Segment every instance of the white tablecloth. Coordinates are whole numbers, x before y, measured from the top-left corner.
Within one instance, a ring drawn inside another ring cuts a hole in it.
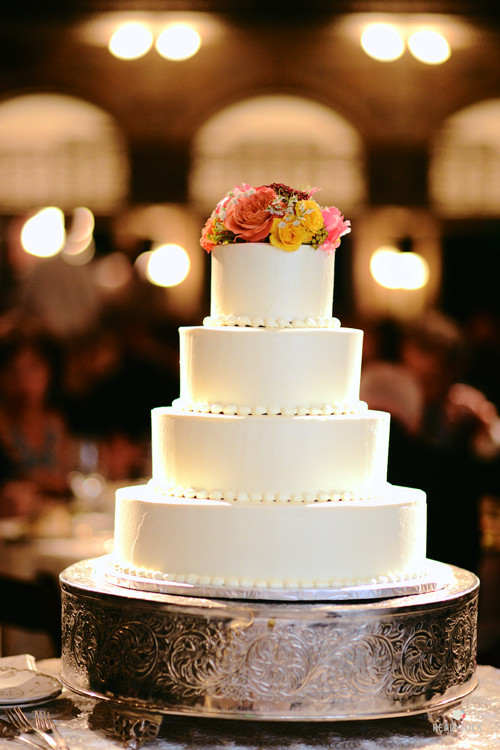
[[[400,750],[404,748],[423,750],[478,750],[500,748],[500,670],[489,666],[479,666],[479,687],[461,703],[461,708],[465,713],[461,731],[456,737],[447,731],[439,736],[433,733],[432,727],[426,715],[410,716],[405,718],[347,722],[293,723],[237,721],[164,716],[158,737],[144,746],[156,750],[331,750],[335,748],[354,750]],[[123,748],[123,744],[109,734],[109,704],[73,694],[65,690],[62,695],[47,706],[72,750],[110,750],[114,748]],[[58,660],[38,664],[40,671],[58,672]]]

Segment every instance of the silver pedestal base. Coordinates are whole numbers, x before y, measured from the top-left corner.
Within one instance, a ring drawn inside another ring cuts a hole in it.
[[[449,581],[441,590],[372,601],[332,602],[229,600],[174,595],[122,588],[107,581],[98,573],[99,561],[88,560],[69,567],[61,576],[63,615],[62,680],[72,691],[114,702],[127,709],[169,714],[240,719],[316,721],[377,718],[426,713],[431,717],[445,715],[476,687],[476,662],[478,579],[470,572],[449,566]]]

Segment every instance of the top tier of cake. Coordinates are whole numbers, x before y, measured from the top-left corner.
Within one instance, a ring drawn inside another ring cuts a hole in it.
[[[279,328],[296,327],[332,327],[340,323],[332,318],[334,279],[334,255],[308,245],[302,245],[294,252],[287,252],[268,243],[238,243],[218,246],[212,250],[211,313],[204,325],[223,325]]]
[[[341,237],[350,231],[350,222],[344,218],[336,207],[322,207],[313,197],[315,189],[303,192],[278,183],[253,188],[245,184],[235,187],[220,200],[202,231],[201,244],[212,256],[211,314],[204,325],[284,328],[289,327],[332,327],[335,323],[332,318],[334,275],[334,251],[340,245]]]

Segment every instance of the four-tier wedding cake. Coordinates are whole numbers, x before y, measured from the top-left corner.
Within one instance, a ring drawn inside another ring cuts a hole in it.
[[[404,581],[426,575],[426,497],[421,490],[390,485],[387,481],[389,414],[370,410],[359,399],[363,331],[344,327],[332,316],[335,251],[350,227],[336,207],[321,207],[312,191],[301,192],[279,183],[255,188],[245,185],[235,188],[220,201],[203,229],[201,245],[212,254],[211,311],[202,326],[180,328],[180,397],[170,406],[156,408],[152,414],[152,479],[148,484],[119,489],[116,500],[115,541],[112,565],[121,572],[169,583],[244,589],[319,589]]]

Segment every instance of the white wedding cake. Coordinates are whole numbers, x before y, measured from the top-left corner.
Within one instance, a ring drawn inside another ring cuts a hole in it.
[[[212,257],[211,311],[202,326],[180,328],[180,398],[171,406],[155,408],[152,414],[152,479],[148,484],[119,489],[116,498],[115,538],[112,564],[122,572],[161,581],[205,586],[256,589],[315,589],[405,581],[426,574],[426,497],[420,490],[387,484],[389,414],[370,410],[359,399],[363,332],[342,326],[332,315],[335,250],[351,227],[335,207],[322,208],[310,193],[277,184],[255,188],[243,184],[222,198],[204,228],[201,243]]]

